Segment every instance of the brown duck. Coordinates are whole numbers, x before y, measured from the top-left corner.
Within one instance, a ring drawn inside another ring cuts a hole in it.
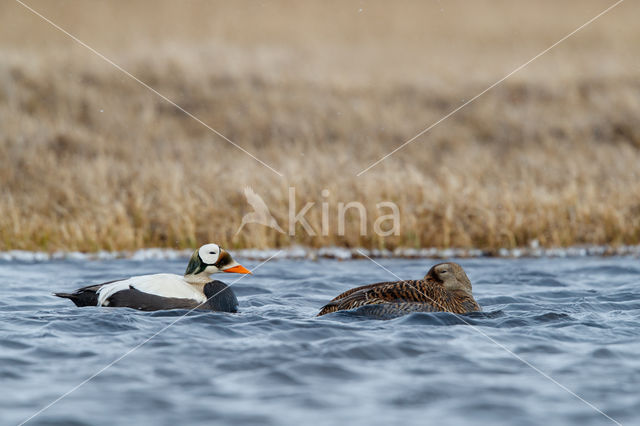
[[[386,310],[390,314],[400,314],[412,312],[430,312],[443,311],[461,314],[482,310],[473,297],[471,282],[461,266],[455,263],[442,263],[433,266],[422,280],[412,280],[376,283],[359,287],[346,291],[333,299],[321,309],[318,316],[342,310],[346,310],[368,305],[377,305],[379,309],[377,313],[384,314]]]

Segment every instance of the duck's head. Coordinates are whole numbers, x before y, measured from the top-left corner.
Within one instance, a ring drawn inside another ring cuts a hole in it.
[[[247,274],[251,274],[251,272],[234,260],[228,252],[215,244],[207,244],[194,251],[189,262],[185,273],[185,277],[200,278],[207,279],[210,275],[221,272]]]
[[[441,283],[447,290],[451,291],[460,290],[472,295],[472,286],[470,281],[462,267],[458,263],[449,262],[447,263],[442,263],[435,265],[430,269],[425,278],[429,279],[429,278]]]

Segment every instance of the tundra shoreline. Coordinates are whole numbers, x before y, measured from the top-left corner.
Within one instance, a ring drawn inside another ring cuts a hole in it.
[[[448,249],[426,248],[419,249],[407,248],[398,248],[394,250],[373,250],[358,248],[326,247],[325,248],[293,247],[277,249],[249,249],[231,250],[238,259],[265,260],[274,257],[274,259],[327,259],[348,260],[361,259],[366,257],[377,258],[434,259],[465,258],[548,258],[627,256],[640,257],[640,245],[626,245],[624,246],[579,246],[560,248],[525,247],[509,249],[505,248],[493,250],[453,248]],[[192,254],[192,250],[157,248],[148,248],[131,251],[100,251],[88,253],[72,251],[60,251],[52,252],[13,250],[0,252],[0,261],[38,262],[64,260],[79,261],[125,259],[139,261],[154,259],[163,259],[168,260],[188,258]]]

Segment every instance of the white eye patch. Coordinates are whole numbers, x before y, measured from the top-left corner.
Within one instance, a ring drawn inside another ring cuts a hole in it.
[[[219,246],[215,244],[206,244],[199,249],[199,253],[200,257],[205,264],[209,265],[213,265],[218,261],[220,254],[221,250]]]

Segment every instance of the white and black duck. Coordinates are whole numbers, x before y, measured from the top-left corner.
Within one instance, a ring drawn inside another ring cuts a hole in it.
[[[238,301],[231,288],[221,281],[211,279],[211,275],[222,272],[246,274],[250,274],[250,271],[235,261],[228,252],[215,244],[206,244],[194,252],[190,259],[184,276],[165,273],[139,276],[92,285],[78,289],[72,293],[55,293],[56,296],[71,299],[78,307],[87,306],[126,307],[147,311],[174,309],[191,309],[195,308],[216,311],[237,312]]]

